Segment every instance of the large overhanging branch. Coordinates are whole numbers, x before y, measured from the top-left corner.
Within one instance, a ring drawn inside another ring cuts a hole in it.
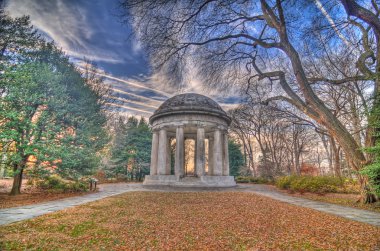
[[[183,42],[182,44],[182,48],[187,47],[191,45],[194,45],[199,46],[208,44],[214,42],[223,41],[225,40],[242,38],[252,41],[252,46],[254,46],[258,45],[265,48],[280,48],[280,44],[275,42],[273,43],[264,42],[264,40],[263,39],[259,39],[244,33],[239,33],[241,34],[232,34],[225,36],[217,37],[208,39],[204,41],[198,42]]]
[[[366,51],[360,55],[357,62],[356,63],[356,67],[364,74],[369,77],[374,75],[375,73],[372,72],[366,65],[366,60],[370,58],[374,60],[374,54],[372,50],[368,50],[370,51]]]
[[[368,33],[371,27],[370,25],[366,30],[363,25],[358,22],[354,21],[356,20],[349,19],[349,22],[360,29],[362,34],[362,40],[364,51],[359,57],[357,63],[356,61],[356,66],[362,73],[368,77],[373,76],[374,74],[367,66],[367,62],[366,64],[367,59],[372,59],[372,64],[374,64],[376,60],[374,53],[371,48],[371,47],[369,43],[369,38]]]
[[[354,76],[341,79],[332,79],[321,77],[316,77],[308,78],[308,82],[309,80],[310,84],[314,84],[318,82],[324,82],[335,85],[339,85],[344,84],[350,82],[358,81],[362,81],[371,80],[375,78],[373,77],[369,78],[369,77],[361,75],[357,76]]]
[[[378,18],[375,14],[359,5],[355,0],[340,0],[344,7],[348,15],[357,17],[362,20],[369,24],[373,28],[375,33],[380,37],[380,22]]]
[[[285,92],[290,98],[291,99],[287,98],[289,102],[300,110],[311,116],[315,118],[319,117],[318,113],[312,109],[308,106],[306,104],[291,88],[287,82],[285,77],[285,73],[283,71],[263,72],[261,71],[257,65],[256,64],[254,59],[252,62],[252,66],[253,66],[258,75],[258,80],[261,80],[266,78],[270,80],[271,82],[274,80],[278,80],[282,88]]]

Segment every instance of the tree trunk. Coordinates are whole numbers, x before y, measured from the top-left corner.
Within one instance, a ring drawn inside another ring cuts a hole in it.
[[[22,163],[18,164],[20,165],[15,166],[14,171],[14,178],[11,192],[10,193],[12,196],[21,194],[22,177],[23,177],[24,164]]]
[[[335,138],[345,153],[349,158],[351,166],[358,172],[366,163],[366,159],[360,147],[345,126],[338,119],[315,94],[307,78],[297,51],[295,49],[290,43],[287,36],[286,31],[279,31],[281,39],[282,47],[281,49],[287,54],[291,62],[292,68],[298,84],[306,102],[301,105],[304,107],[304,113],[325,127],[330,135]],[[282,83],[284,90],[291,95],[294,96],[294,92],[290,91],[288,84]],[[302,102],[299,97],[295,97],[297,102]]]
[[[332,158],[331,151],[329,149],[328,141],[325,136],[326,135],[320,135],[324,148],[324,149],[326,153],[326,155],[328,159],[328,166],[330,172],[332,169]],[[330,148],[331,150],[331,147]]]
[[[340,179],[341,175],[340,156],[340,152],[336,144],[334,139],[331,136],[330,138],[330,142],[333,155],[334,164],[333,167],[335,176],[339,177]]]
[[[7,159],[7,154],[8,148],[10,144],[8,143],[9,144],[4,144],[3,147],[0,165],[0,178],[4,178],[5,174],[6,163]]]
[[[367,177],[363,176],[359,174],[358,177],[359,180],[361,185],[361,192],[360,201],[365,204],[373,203],[377,201],[378,199],[375,194],[374,191],[373,192],[370,186],[369,186]]]

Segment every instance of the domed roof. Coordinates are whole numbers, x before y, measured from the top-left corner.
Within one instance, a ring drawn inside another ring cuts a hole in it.
[[[194,93],[186,93],[174,96],[170,98],[163,103],[159,107],[150,118],[150,123],[153,123],[153,121],[160,117],[179,114],[202,114],[211,115],[215,116],[220,117],[226,120],[229,125],[231,120],[217,102],[206,96]]]

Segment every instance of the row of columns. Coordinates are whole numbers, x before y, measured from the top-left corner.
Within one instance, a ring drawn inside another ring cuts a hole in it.
[[[213,136],[209,138],[208,151],[208,175],[219,176],[229,176],[228,138],[227,134],[218,129],[214,131]],[[166,129],[163,128],[158,131],[153,131],[152,143],[150,175],[170,175],[171,164],[170,149],[170,142],[168,138]],[[205,155],[205,129],[202,127],[198,127],[197,132],[195,150],[195,172],[198,177],[205,175],[206,156]],[[184,176],[185,148],[184,128],[180,126],[176,128],[176,145],[174,171],[176,176]]]

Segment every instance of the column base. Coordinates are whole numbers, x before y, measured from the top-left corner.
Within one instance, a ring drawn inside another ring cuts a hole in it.
[[[143,184],[145,186],[161,186],[163,185],[177,187],[232,187],[237,186],[233,176],[212,176],[190,177],[186,177],[180,178],[179,176],[171,175],[146,175]]]

